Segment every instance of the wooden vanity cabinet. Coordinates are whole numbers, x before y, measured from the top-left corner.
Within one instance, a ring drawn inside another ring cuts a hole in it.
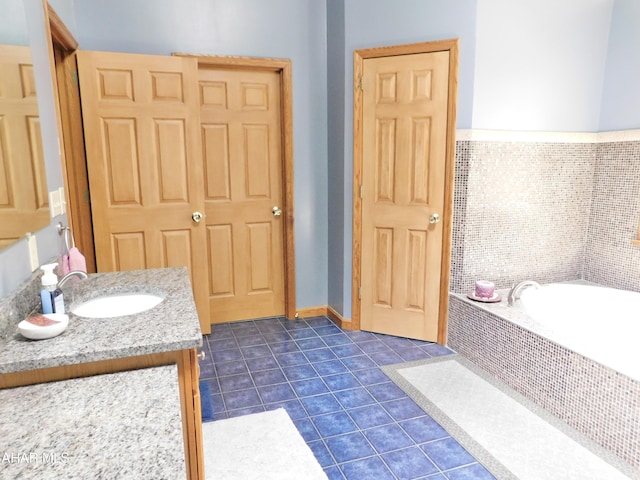
[[[178,363],[179,381],[181,389],[181,396],[182,414],[186,461],[188,474],[188,479],[204,480],[204,457],[202,437],[202,424],[201,401],[199,386],[199,378],[200,368],[198,362],[197,353],[195,349],[180,351],[183,355],[183,369]]]
[[[114,359],[10,373],[0,375],[0,389],[23,386],[102,374],[112,373],[164,365],[176,364],[178,369],[181,410],[186,469],[186,479],[191,480],[204,480],[204,462],[202,436],[201,400],[199,388],[199,366],[196,348],[129,357]]]

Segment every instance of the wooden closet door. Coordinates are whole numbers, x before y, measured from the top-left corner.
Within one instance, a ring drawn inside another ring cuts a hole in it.
[[[216,68],[201,65],[199,72],[201,131],[205,171],[208,244],[210,263],[210,305],[213,323],[276,316],[285,314],[284,245],[284,224],[282,124],[280,75],[276,72],[233,68]]]
[[[433,52],[366,59],[364,63],[363,98],[362,291],[361,325],[364,330],[424,340],[437,341],[441,285],[441,265],[443,261],[443,222],[445,203],[449,57],[449,52]]]
[[[186,266],[189,271],[203,334],[210,332],[207,265],[206,232],[204,222],[197,222],[196,212],[204,213],[204,185],[199,133],[197,60],[190,58],[126,54],[106,52],[78,51],[78,63],[97,265],[98,271],[114,271],[179,266]]]

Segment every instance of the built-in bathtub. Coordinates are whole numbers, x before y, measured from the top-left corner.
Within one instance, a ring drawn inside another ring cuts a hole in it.
[[[640,382],[640,349],[638,345],[640,341],[640,293],[598,286],[562,283],[545,285],[540,288],[529,288],[521,293],[521,304],[527,314],[539,325],[543,335],[555,342]]]
[[[450,297],[447,344],[453,349],[613,453],[640,470],[640,349],[636,344],[640,342],[640,294],[610,289],[586,284],[558,284],[544,285],[539,289],[527,288],[511,308],[506,301],[508,290],[500,290],[503,301],[494,304],[474,302],[464,295],[452,293]]]

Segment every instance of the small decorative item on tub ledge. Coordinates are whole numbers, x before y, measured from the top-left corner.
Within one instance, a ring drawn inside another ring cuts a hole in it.
[[[500,302],[501,298],[495,291],[495,287],[494,283],[486,280],[479,280],[475,282],[475,290],[468,293],[467,297],[473,300],[487,303],[491,303]]]

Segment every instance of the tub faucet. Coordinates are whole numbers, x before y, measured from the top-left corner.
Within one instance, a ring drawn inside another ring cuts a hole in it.
[[[530,286],[534,286],[536,289],[540,287],[539,283],[532,280],[524,280],[514,285],[509,292],[508,297],[508,305],[512,307],[517,297],[520,292],[523,289]]]
[[[62,277],[59,281],[57,287],[62,288],[67,281],[72,277],[76,276],[82,279],[84,279],[88,278],[88,274],[83,271],[79,270],[75,270],[68,273]]]

